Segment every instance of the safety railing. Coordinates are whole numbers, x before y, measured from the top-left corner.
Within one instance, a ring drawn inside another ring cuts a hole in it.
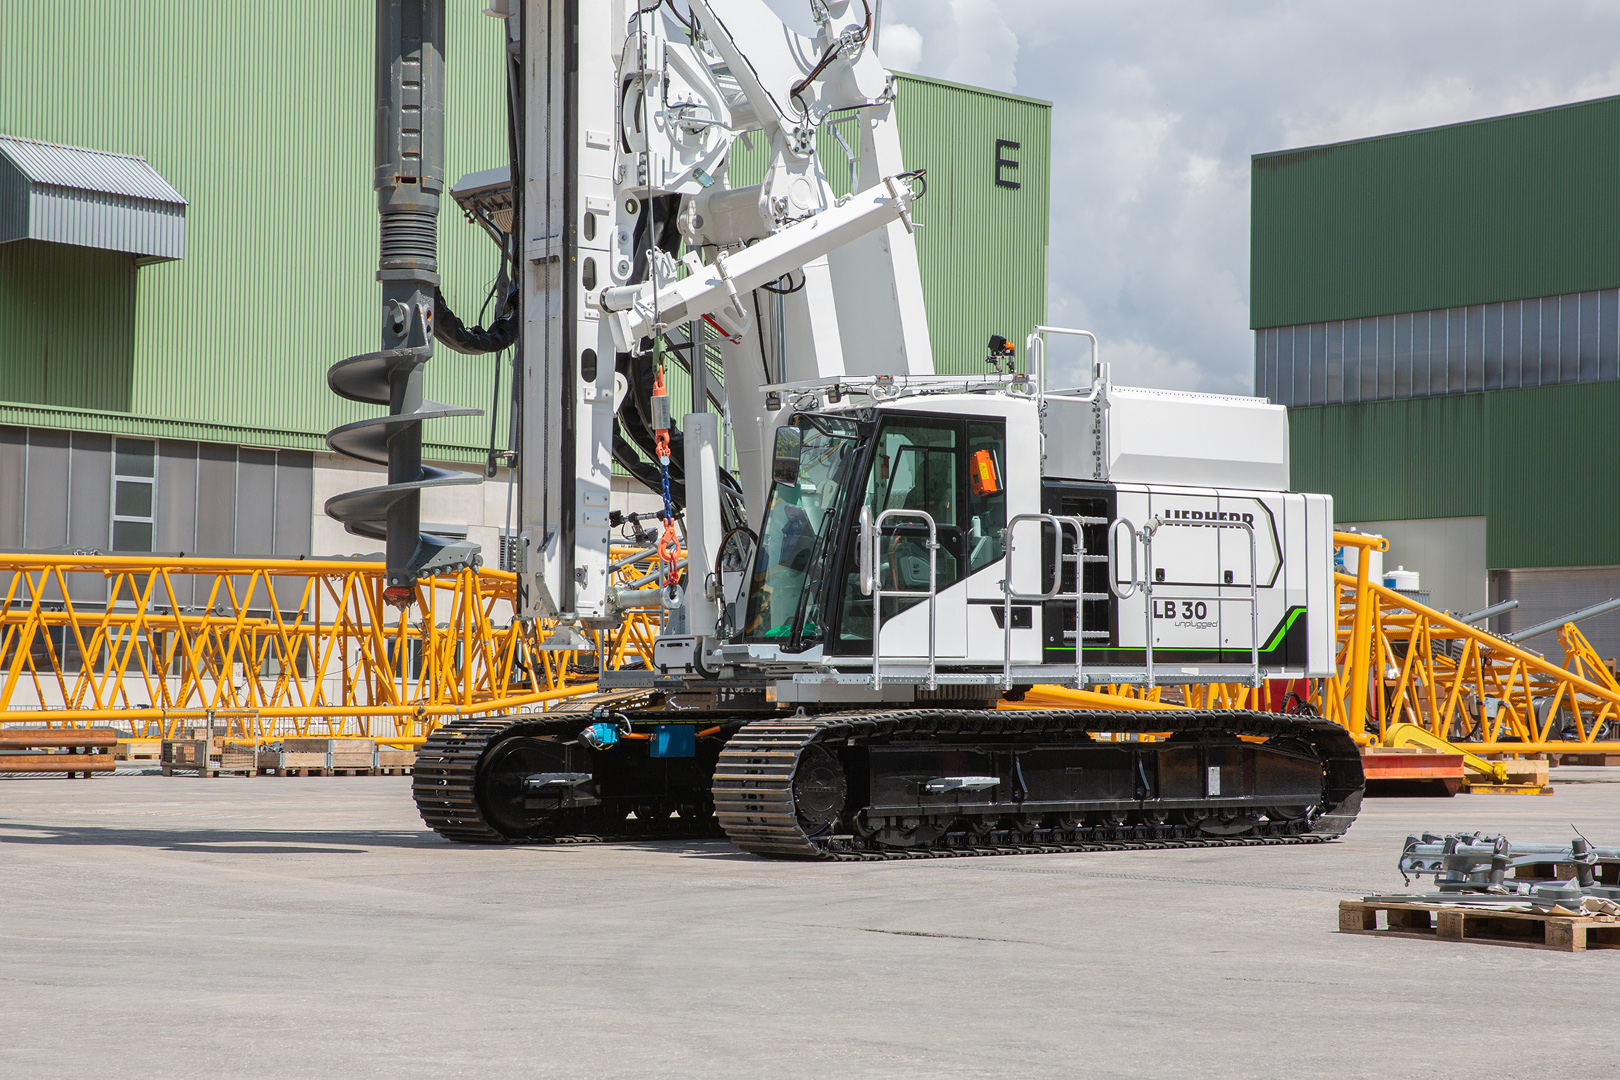
[[[882,689],[882,602],[885,597],[925,599],[928,605],[928,649],[926,688],[937,689],[936,619],[937,615],[937,569],[938,545],[936,524],[932,516],[925,511],[894,508],[882,511],[873,521],[869,507],[862,507],[860,525],[860,560],[859,583],[863,594],[872,597],[873,611],[871,688]],[[927,527],[928,587],[926,591],[883,588],[881,568],[878,564],[878,544],[886,522],[899,518],[909,518],[921,521]]]
[[[1033,369],[1028,373],[1037,376],[1036,390],[1038,399],[1048,392],[1047,377],[1046,334],[1053,334],[1084,338],[1090,342],[1089,370],[1087,388],[1091,393],[1087,400],[1095,398],[1098,388],[1098,381],[1102,372],[1098,339],[1092,331],[1080,329],[1038,325],[1033,327],[1026,339],[1026,366]]]
[[[1107,519],[1037,513],[1016,515],[1008,521],[1003,533],[1004,558],[1003,603],[1004,659],[1002,690],[1012,689],[1012,632],[1013,628],[1012,609],[1014,603],[1044,604],[1052,601],[1073,602],[1075,606],[1075,684],[1078,689],[1085,685],[1084,666],[1084,639],[1089,634],[1107,637],[1107,631],[1087,631],[1084,626],[1084,603],[1089,600],[1106,600],[1105,594],[1084,592],[1084,566],[1088,557],[1085,547],[1084,527],[1089,524],[1105,524]],[[1015,529],[1018,524],[1032,521],[1042,523],[1043,527],[1049,525],[1054,531],[1053,581],[1049,589],[1036,593],[1018,593],[1012,585],[1014,571]],[[1072,564],[1075,571],[1075,588],[1069,592],[1062,591],[1065,564]],[[1074,545],[1072,554],[1064,551],[1065,530],[1072,530]]]

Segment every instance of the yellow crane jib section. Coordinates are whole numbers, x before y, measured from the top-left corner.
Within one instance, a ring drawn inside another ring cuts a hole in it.
[[[404,744],[420,742],[443,719],[460,715],[545,708],[550,702],[594,691],[597,665],[649,664],[655,628],[632,614],[617,631],[594,634],[594,652],[547,650],[552,624],[514,617],[515,574],[485,568],[419,581],[414,603],[401,610],[385,602],[382,563],[355,559],[293,560],[139,556],[0,554],[0,723],[72,727],[117,722],[143,738],[172,737],[198,720],[226,718],[241,736],[357,736]],[[641,573],[634,560],[623,573]]]
[[[1361,742],[1387,745],[1390,728],[1402,723],[1414,725],[1457,747],[1467,746],[1475,754],[1620,753],[1620,686],[1574,625],[1566,624],[1559,633],[1565,654],[1557,661],[1367,579],[1365,575],[1336,574],[1339,593],[1337,675],[1323,681],[1312,702],[1318,711],[1348,728]]]
[[[1352,621],[1348,654],[1352,663],[1363,665],[1360,670],[1351,672],[1349,677],[1350,699],[1346,702],[1341,722],[1358,741],[1366,734],[1367,680],[1365,663],[1370,651],[1371,620],[1370,605],[1363,602],[1369,598],[1368,552],[1373,551],[1388,551],[1388,543],[1386,538],[1334,531],[1335,546],[1357,549],[1357,571],[1354,579],[1357,600]]]

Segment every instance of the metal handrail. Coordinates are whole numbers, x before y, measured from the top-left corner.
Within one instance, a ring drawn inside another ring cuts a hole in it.
[[[1139,583],[1137,579],[1138,571],[1137,545],[1138,535],[1134,525],[1129,519],[1121,517],[1110,523],[1107,540],[1107,545],[1109,560],[1109,588],[1115,597],[1122,600],[1131,598],[1136,593]],[[1117,549],[1115,540],[1119,526],[1125,526],[1129,538],[1131,559],[1130,586],[1129,591],[1121,591],[1118,585],[1118,575],[1115,569],[1114,560]]]
[[[1003,610],[1004,650],[1003,691],[1012,688],[1012,603],[1043,603],[1054,600],[1075,602],[1075,645],[1076,689],[1084,687],[1083,664],[1083,604],[1085,600],[1083,569],[1086,555],[1083,530],[1085,523],[1102,523],[1097,519],[1039,513],[1014,515],[1002,531],[1004,549]],[[1025,521],[1037,521],[1053,526],[1055,534],[1053,584],[1048,591],[1026,594],[1015,592],[1012,586],[1013,531],[1016,525]],[[1073,593],[1062,593],[1062,571],[1065,561],[1072,561],[1077,569]],[[1065,556],[1063,546],[1064,528],[1072,528],[1075,536],[1074,554]]]
[[[1254,689],[1261,685],[1259,666],[1257,548],[1253,525],[1243,521],[1194,521],[1168,520],[1156,516],[1141,531],[1145,555],[1146,572],[1142,584],[1144,590],[1146,685],[1150,689],[1156,685],[1153,654],[1154,618],[1154,572],[1152,552],[1153,539],[1158,529],[1167,526],[1202,528],[1236,528],[1244,530],[1249,539],[1250,570],[1249,597],[1171,597],[1177,599],[1214,600],[1218,603],[1245,602],[1249,604],[1251,616],[1251,671],[1249,684]],[[1220,590],[1231,586],[1216,585]]]
[[[1083,401],[1095,399],[1096,383],[1101,371],[1099,342],[1095,334],[1089,330],[1040,325],[1035,325],[1026,339],[1026,368],[1038,358],[1039,378],[1037,388],[1039,396],[1044,397],[1047,387],[1045,334],[1057,334],[1087,338],[1091,344],[1091,394],[1079,399]]]
[[[932,516],[925,511],[894,508],[882,511],[873,522],[868,507],[862,507],[860,540],[862,559],[859,581],[863,594],[873,597],[872,668],[871,687],[876,691],[882,688],[881,655],[882,601],[884,596],[927,599],[929,614],[927,690],[937,689],[936,649],[937,565],[938,546],[936,525]],[[920,519],[928,528],[929,584],[926,592],[911,590],[883,590],[881,573],[877,565],[877,543],[887,520],[905,517]]]
[[[859,521],[857,564],[858,583],[862,595],[868,596],[872,595],[875,566],[875,527],[870,505],[863,505],[860,510]]]

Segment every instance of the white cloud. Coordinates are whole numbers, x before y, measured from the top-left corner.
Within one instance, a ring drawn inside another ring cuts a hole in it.
[[[1007,91],[1015,89],[1019,40],[1002,16],[998,0],[948,0],[954,30],[953,51],[945,64],[944,75],[948,80]]]
[[[1546,0],[1534,5],[1483,5],[1456,0],[1371,0],[1337,5],[1276,0],[1212,0],[1196,5],[1130,0],[883,0],[884,20],[915,30],[919,73],[1028,94],[1054,102],[1050,320],[1096,330],[1121,381],[1246,393],[1252,381],[1253,338],[1248,326],[1249,158],[1254,153],[1448,123],[1620,93],[1620,69],[1611,44],[1620,39],[1620,7],[1577,0]]]
[[[901,25],[918,36],[918,67],[907,69],[886,51],[883,55],[886,65],[899,70],[910,70],[958,82],[1007,91],[1016,89],[1020,40],[1009,20],[1010,5],[1002,0],[928,0],[924,2],[885,0],[882,15],[884,22],[892,26]],[[889,49],[889,33],[885,29],[880,48]]]
[[[1112,379],[1118,384],[1184,390],[1207,389],[1198,361],[1192,357],[1170,355],[1151,344],[1125,338],[1109,342],[1102,359],[1110,366]]]
[[[914,72],[920,67],[923,39],[921,33],[915,28],[904,23],[890,20],[879,28],[878,53],[885,67],[895,71]]]

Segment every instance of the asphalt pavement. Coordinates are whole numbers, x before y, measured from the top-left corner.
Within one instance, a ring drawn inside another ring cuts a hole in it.
[[[1344,841],[1310,847],[1045,855],[855,864],[771,863],[719,842],[494,848],[451,846],[421,827],[404,778],[213,778],[138,776],[0,781],[0,1077],[68,1077],[891,1078],[900,1077],[1493,1077],[1527,1071],[1580,1079],[1620,1073],[1620,950],[1572,954],[1482,944],[1372,938],[1335,932],[1338,899],[1402,888],[1395,857],[1409,831],[1501,830],[1517,841],[1565,841],[1573,824],[1597,844],[1619,843],[1620,770],[1564,770],[1555,795],[1370,800]]]

